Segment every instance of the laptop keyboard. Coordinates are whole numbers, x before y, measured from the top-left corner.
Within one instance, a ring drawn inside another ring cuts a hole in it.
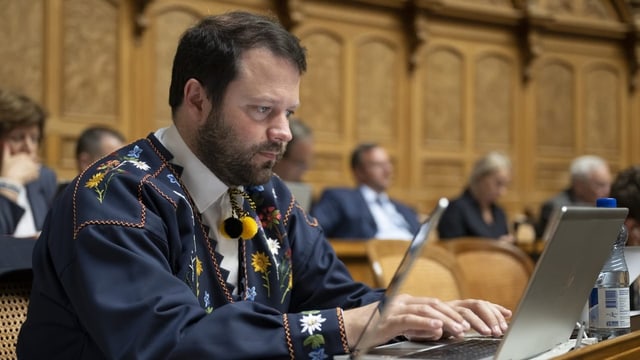
[[[489,357],[495,354],[500,343],[500,339],[467,339],[469,340],[448,344],[437,348],[402,356],[402,358],[413,359],[433,359],[462,360],[471,360]]]

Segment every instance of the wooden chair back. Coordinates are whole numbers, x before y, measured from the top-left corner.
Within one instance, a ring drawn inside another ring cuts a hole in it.
[[[421,255],[413,264],[411,269],[404,281],[401,292],[417,296],[435,297],[445,301],[467,297],[466,284],[462,273],[454,256],[446,250],[436,245],[427,244],[422,250]],[[389,284],[408,247],[411,242],[404,240],[389,240],[375,239],[367,242],[367,253],[377,287],[385,287]]]
[[[12,360],[17,359],[16,350],[16,345],[19,332],[22,324],[26,319],[32,280],[32,274],[31,270],[22,270],[4,274],[0,278],[0,360]]]
[[[456,238],[442,241],[436,243],[454,253],[458,263],[467,282],[467,288],[471,297],[490,301],[504,306],[515,311],[522,295],[534,270],[533,260],[523,251],[515,245],[493,239],[479,238]]]

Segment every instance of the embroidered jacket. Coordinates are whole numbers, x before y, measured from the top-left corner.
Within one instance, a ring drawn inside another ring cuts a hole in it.
[[[170,359],[325,359],[348,351],[341,311],[378,300],[382,293],[353,281],[343,263],[339,261],[315,220],[299,207],[282,181],[275,176],[267,184],[246,189],[257,206],[254,212],[245,201],[245,209],[258,222],[259,230],[253,239],[239,242],[239,282],[237,292],[225,281],[227,273],[220,267],[221,255],[216,252],[216,241],[234,241],[208,238],[209,229],[203,224],[190,196],[180,182],[181,169],[169,163],[172,156],[152,134],[95,164],[80,175],[58,200],[48,217],[42,234],[35,247],[33,260],[34,280],[28,314],[18,340],[18,354],[21,359]]]

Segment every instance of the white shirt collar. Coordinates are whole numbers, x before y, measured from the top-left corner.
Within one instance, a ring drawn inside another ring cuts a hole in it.
[[[383,199],[387,198],[386,193],[379,193],[374,190],[368,186],[366,185],[360,185],[360,191],[367,203],[377,203],[377,199],[379,198]]]
[[[181,180],[190,193],[199,212],[202,213],[227,191],[228,187],[207,168],[195,155],[186,144],[179,133],[175,125],[157,130],[154,134],[163,145],[172,153],[174,157],[171,162],[184,168],[183,169]]]

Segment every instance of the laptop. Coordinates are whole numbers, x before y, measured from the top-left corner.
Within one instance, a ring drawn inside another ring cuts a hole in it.
[[[600,270],[609,256],[618,232],[628,212],[625,208],[572,207],[566,206],[555,210],[543,236],[546,244],[519,304],[510,321],[509,329],[501,339],[478,336],[461,339],[422,343],[406,341],[375,347],[360,346],[351,359],[474,359],[469,349],[458,349],[472,343],[486,345],[492,349],[490,354],[477,357],[477,359],[528,359],[544,353],[568,341],[579,318]],[[408,271],[408,266],[417,255],[413,243],[419,241],[421,248],[425,241],[424,226],[438,226],[428,222],[423,225],[413,241],[389,286],[379,307],[380,313],[384,315],[384,307],[397,292],[402,280]],[[367,326],[361,338],[367,338],[367,333],[376,327]],[[453,347],[458,352],[448,353]]]

